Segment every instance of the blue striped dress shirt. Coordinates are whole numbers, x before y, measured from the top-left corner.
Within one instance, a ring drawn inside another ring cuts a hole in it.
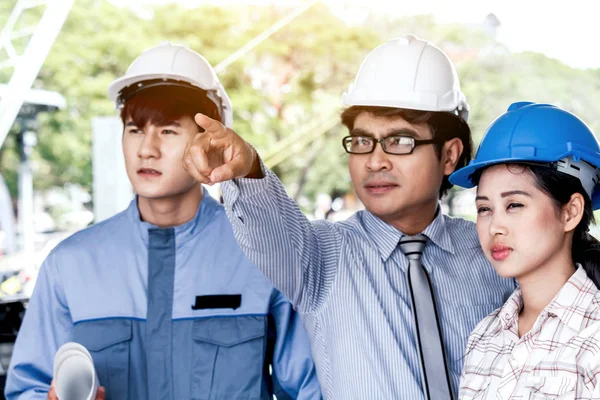
[[[262,166],[267,177],[260,179],[238,179],[224,183],[222,187],[225,206],[237,240],[245,253],[283,293],[287,295],[300,313],[311,338],[313,356],[324,397],[328,399],[395,399],[424,400],[410,296],[406,277],[408,261],[397,246],[403,233],[366,211],[359,211],[345,222],[309,221],[289,197],[276,175]],[[515,288],[514,280],[500,278],[486,260],[479,244],[474,223],[439,214],[423,233],[430,239],[425,247],[422,261],[432,280],[450,374],[453,392],[457,394],[465,347],[469,334],[478,322],[503,304]]]

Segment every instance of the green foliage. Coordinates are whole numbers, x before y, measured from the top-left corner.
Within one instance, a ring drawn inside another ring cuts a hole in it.
[[[277,154],[283,158],[275,167],[292,195],[302,195],[312,200],[317,193],[346,192],[350,187],[345,154],[339,144],[345,129],[338,123],[332,128],[327,122],[339,118],[341,94],[352,80],[364,56],[379,43],[405,33],[413,33],[433,42],[446,51],[456,64],[463,87],[471,106],[471,125],[477,143],[489,123],[513,101],[528,100],[556,103],[580,115],[596,130],[600,129],[596,111],[600,93],[600,70],[575,70],[556,60],[534,53],[512,54],[494,40],[493,34],[477,25],[439,24],[429,15],[398,19],[370,16],[360,25],[348,25],[323,4],[313,7],[228,67],[219,75],[234,104],[235,130],[256,146],[263,155]],[[91,189],[91,119],[95,116],[117,115],[106,94],[108,84],[124,73],[132,60],[144,50],[164,40],[187,45],[203,54],[215,66],[292,10],[279,6],[262,7],[252,6],[188,8],[171,4],[166,6],[150,7],[141,15],[103,0],[77,0],[35,83],[34,87],[61,92],[67,100],[67,109],[42,117],[38,145],[33,156],[36,164],[35,188],[41,189],[73,182]],[[15,196],[18,162],[12,133],[0,151],[0,169]],[[0,5],[0,25],[5,22],[16,0],[1,0]],[[280,150],[276,145],[291,137],[290,143]],[[0,80],[6,77],[6,72],[0,70]]]
[[[487,53],[476,59],[469,60],[458,66],[462,85],[472,109],[470,124],[477,144],[489,124],[507,108],[510,103],[523,100],[554,104],[565,108],[579,116],[589,124],[595,132],[600,132],[600,122],[595,111],[595,105],[600,98],[598,70],[581,70],[569,67],[554,59],[535,53],[524,53],[512,54],[497,45]]]

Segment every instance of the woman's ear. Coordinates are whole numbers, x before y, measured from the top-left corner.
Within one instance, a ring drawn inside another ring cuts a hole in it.
[[[581,193],[574,193],[571,197],[568,203],[567,203],[562,207],[563,211],[563,221],[565,225],[565,232],[573,231],[577,226],[580,222],[583,217],[584,212],[585,208],[585,199]]]

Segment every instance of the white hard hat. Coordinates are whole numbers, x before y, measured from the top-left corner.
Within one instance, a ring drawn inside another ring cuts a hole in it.
[[[469,108],[465,95],[461,92],[458,76],[452,63],[442,51],[427,41],[421,40],[412,35],[405,35],[382,44],[370,52],[362,63],[354,81],[342,98],[344,104],[350,106],[378,106],[430,111],[445,111],[455,113],[467,121]]]
[[[229,98],[212,67],[206,59],[194,51],[186,47],[165,42],[144,52],[134,60],[123,77],[117,79],[110,84],[108,90],[108,95],[111,101],[115,102],[117,108],[121,108],[129,97],[143,89],[159,85],[171,85],[198,88],[206,92],[207,97],[216,104],[224,124],[231,128],[233,121],[232,105]]]

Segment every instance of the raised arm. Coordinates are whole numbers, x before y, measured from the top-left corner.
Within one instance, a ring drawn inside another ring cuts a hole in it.
[[[254,148],[232,130],[226,128],[219,122],[198,114],[195,121],[206,131],[197,135],[189,147],[184,158],[184,164],[189,173],[199,182],[210,184],[222,182],[224,201],[237,241],[245,253],[292,302],[300,312],[313,312],[324,303],[337,273],[339,263],[341,236],[334,224],[324,222],[311,223],[300,210],[296,203],[288,197],[279,179],[263,166]]]

